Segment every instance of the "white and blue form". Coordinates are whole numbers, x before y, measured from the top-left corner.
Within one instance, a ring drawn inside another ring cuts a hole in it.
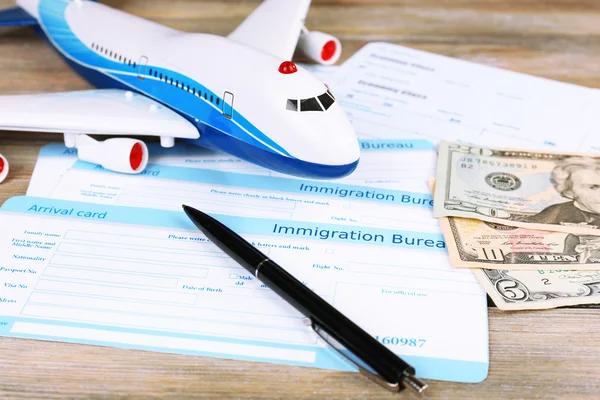
[[[499,69],[388,43],[369,43],[357,52],[339,68],[336,84],[336,96],[350,118],[359,138],[385,138],[410,137],[425,138],[436,143],[444,140],[470,144],[478,144],[488,147],[537,149],[541,150],[579,152],[600,152],[598,129],[598,93],[588,88]]]
[[[71,342],[289,364],[351,371],[352,367],[317,339],[311,330],[302,323],[302,316],[205,239],[182,212],[121,207],[27,197],[9,199],[0,211],[0,287],[0,334],[7,336]],[[406,246],[401,238],[408,233],[404,231],[214,215],[250,241],[313,290],[416,368],[418,377],[465,382],[479,382],[487,376],[488,360],[487,308],[485,294],[470,272],[453,270],[448,263],[445,249],[433,246]],[[442,240],[439,235],[423,235],[435,242]]]
[[[142,174],[133,176],[113,173],[89,163],[77,162],[51,191],[40,194],[46,197],[106,204],[178,210],[183,202],[212,213],[328,223],[340,223],[438,233],[438,221],[431,216],[433,202],[426,186],[427,178],[433,174],[429,167],[429,161],[435,158],[435,151],[430,142],[392,140],[388,141],[363,141],[362,162],[353,175],[337,181],[313,181],[287,177],[256,175],[245,168],[254,168],[248,163],[224,163],[209,164],[207,168],[219,168],[215,170],[204,169],[200,173],[197,169],[150,164]],[[205,161],[206,157],[198,157],[189,161]],[[39,182],[35,175],[31,182]],[[180,159],[189,160],[187,155]],[[231,160],[231,157],[219,160]],[[424,163],[428,167],[420,168]]]

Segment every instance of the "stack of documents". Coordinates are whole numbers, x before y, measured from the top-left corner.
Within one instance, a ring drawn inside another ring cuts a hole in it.
[[[374,43],[362,49],[326,80],[349,115],[359,136],[362,154],[358,169],[349,177],[334,181],[311,181],[274,173],[221,153],[181,145],[166,150],[150,146],[151,162],[142,175],[119,175],[77,160],[74,153],[58,144],[43,148],[26,197],[10,199],[0,210],[0,225],[9,227],[0,233],[0,275],[7,283],[0,297],[0,335],[56,340],[345,370],[354,369],[302,324],[302,316],[216,248],[191,223],[180,209],[183,202],[216,216],[417,369],[418,377],[474,383],[486,378],[489,364],[486,295],[470,270],[452,269],[438,221],[433,216],[433,203],[427,181],[436,174],[436,146],[440,140],[530,148],[592,150],[600,145],[591,133],[598,122],[593,112],[597,98],[592,90],[477,65],[389,44]]]
[[[438,223],[432,216],[432,201],[425,182],[433,172],[435,149],[431,143],[420,139],[360,141],[364,151],[357,173],[338,181],[311,181],[279,175],[221,154],[204,152],[183,144],[173,151],[151,147],[151,163],[143,175],[120,175],[80,161],[62,145],[46,146],[41,153],[28,194],[38,196],[10,199],[0,213],[0,222],[14,228],[0,235],[0,245],[14,244],[7,254],[13,270],[36,270],[30,274],[14,273],[29,290],[15,291],[12,312],[3,311],[6,335],[101,344],[349,370],[353,368],[316,338],[310,329],[303,325],[302,316],[207,241],[180,210],[183,201],[216,215],[363,328],[413,364],[421,377],[468,382],[483,381],[488,371],[487,305],[485,295],[470,271],[452,270]],[[415,174],[415,165],[424,164],[420,174]]]

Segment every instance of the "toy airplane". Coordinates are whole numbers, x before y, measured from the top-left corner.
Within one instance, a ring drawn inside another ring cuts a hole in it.
[[[130,136],[158,136],[163,147],[172,147],[177,137],[198,145],[224,151],[242,159],[281,172],[309,178],[336,178],[348,175],[356,168],[359,157],[359,147],[354,131],[342,109],[326,86],[290,60],[297,46],[318,63],[329,65],[337,61],[342,50],[339,40],[325,33],[306,30],[304,23],[311,0],[265,0],[228,38],[205,34],[190,34],[165,27],[92,1],[76,0],[17,0],[18,7],[0,12],[0,26],[36,25],[72,68],[100,90],[9,96],[0,96],[0,130],[56,132],[64,133],[65,146],[77,148],[79,158],[118,172],[137,173],[144,169],[148,160],[148,150],[143,141],[129,138],[114,138],[99,142],[87,134]]]

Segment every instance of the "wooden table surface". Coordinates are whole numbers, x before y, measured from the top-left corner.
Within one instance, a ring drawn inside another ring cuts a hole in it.
[[[337,35],[345,47],[342,61],[369,41],[386,41],[508,69],[593,87],[600,87],[600,0],[314,0],[307,22],[308,29],[321,30]],[[194,399],[198,398],[261,399],[390,399],[408,396],[390,394],[357,374],[228,360],[19,339],[0,338],[0,399]],[[487,380],[479,384],[462,384],[430,381],[428,399],[466,399],[600,398],[600,310],[588,308],[506,313],[490,307],[490,372]],[[0,29],[0,94],[30,93],[89,88],[88,84],[67,68],[51,48],[28,28]],[[184,31],[200,31],[224,35],[234,29],[257,4],[257,0],[207,0],[203,1],[111,0],[106,4]],[[0,187],[0,203],[12,196],[24,194],[40,147],[48,142],[60,142],[61,135],[0,133],[0,150],[11,162],[11,175]],[[0,0],[0,8],[11,6],[12,1]]]

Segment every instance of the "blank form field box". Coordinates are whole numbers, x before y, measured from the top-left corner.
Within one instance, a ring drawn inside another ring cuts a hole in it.
[[[82,269],[68,267],[48,266],[42,275],[46,277],[65,278],[71,280],[79,280],[96,282],[101,283],[109,283],[126,284],[140,286],[144,286],[168,288],[175,288],[179,278],[152,276],[122,272],[111,272]]]
[[[78,254],[82,257],[91,256],[116,258],[121,260],[144,261],[174,264],[202,265],[202,261],[214,264],[222,260],[232,261],[226,255],[208,254],[201,252],[186,250],[176,250],[170,251],[167,249],[157,251],[146,248],[141,249],[133,248],[124,248],[117,245],[90,245],[75,243],[68,243],[62,242],[55,253],[66,254]]]
[[[127,299],[163,303],[188,304],[192,305],[196,303],[196,294],[179,293],[168,291],[145,289],[120,287],[107,285],[97,285],[85,283],[71,282],[62,282],[57,280],[41,279],[35,287],[35,292],[41,291],[48,292],[76,294],[118,299]]]
[[[336,251],[332,248],[327,248],[325,251],[326,254],[334,254],[335,252]]]
[[[60,266],[92,269],[96,270],[122,272],[140,273],[144,274],[177,277],[207,278],[209,268],[194,266],[171,265],[165,264],[156,264],[148,262],[123,261],[110,259],[85,257],[81,256],[62,254],[55,254],[51,259],[49,266]]]
[[[148,248],[156,250],[161,249],[173,251],[177,249],[186,250],[202,251],[204,253],[209,253],[220,254],[219,250],[214,244],[206,242],[194,242],[193,244],[187,241],[171,240],[166,237],[156,237],[124,235],[111,233],[94,232],[90,232],[74,230],[69,230],[65,235],[64,243],[69,243],[85,245],[96,244],[104,245],[105,244],[114,244],[120,247],[133,246],[139,249]]]

